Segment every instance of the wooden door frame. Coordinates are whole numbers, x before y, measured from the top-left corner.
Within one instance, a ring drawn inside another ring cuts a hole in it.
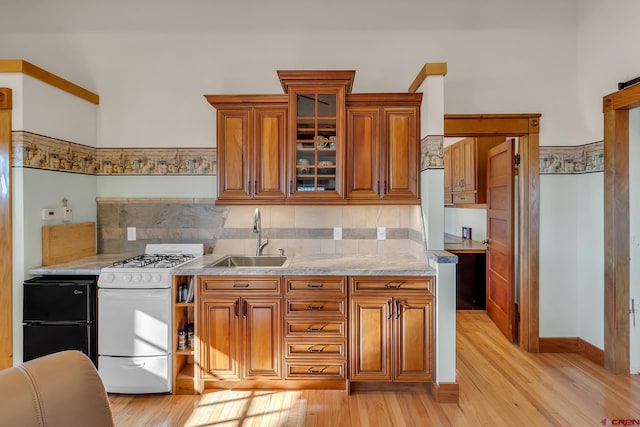
[[[630,273],[629,256],[630,252],[629,180],[629,110],[640,106],[640,85],[635,85],[603,97],[604,131],[604,367],[615,374],[628,374],[630,369],[629,352],[629,289]]]
[[[539,169],[539,135],[541,114],[464,114],[460,115],[444,114],[444,137],[453,137],[510,136],[519,138],[518,152],[520,156],[520,164],[518,168],[519,215],[518,219],[519,229],[519,296],[518,307],[520,316],[518,333],[520,347],[529,352],[539,352],[539,235],[540,227],[539,190],[540,186]]]
[[[0,88],[0,226],[0,350],[0,370],[13,366],[13,327],[12,314],[13,310],[12,249],[12,224],[11,217],[12,213],[11,198],[11,126],[12,104],[12,91],[8,88]]]

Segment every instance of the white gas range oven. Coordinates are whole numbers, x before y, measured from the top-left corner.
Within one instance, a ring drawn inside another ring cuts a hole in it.
[[[185,264],[203,255],[203,244],[147,244],[144,254],[124,259],[102,269],[98,281],[98,371],[108,393],[164,393],[172,391],[172,287],[171,269]]]

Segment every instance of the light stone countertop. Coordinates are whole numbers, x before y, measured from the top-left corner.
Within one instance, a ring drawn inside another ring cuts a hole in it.
[[[114,262],[121,260],[134,254],[99,254],[97,255],[76,260],[65,263],[47,266],[42,266],[28,270],[30,275],[99,275],[101,268],[110,266]]]
[[[215,261],[225,256],[225,254],[210,254],[172,270],[172,274],[179,275],[358,275],[381,276],[399,275],[414,276],[435,275],[435,270],[430,268],[426,260],[422,261],[412,256],[406,255],[350,255],[336,254],[306,255],[290,256],[286,263],[281,267],[208,267]]]
[[[430,267],[427,262],[408,255],[336,255],[330,254],[289,256],[287,262],[281,267],[207,267],[226,254],[208,254],[189,263],[171,270],[172,275],[358,275],[381,276],[399,275],[414,276],[435,275],[435,270]],[[72,261],[67,263],[48,266],[43,266],[29,270],[30,275],[99,275],[101,268],[109,266],[114,262],[122,259],[133,254],[103,254]]]

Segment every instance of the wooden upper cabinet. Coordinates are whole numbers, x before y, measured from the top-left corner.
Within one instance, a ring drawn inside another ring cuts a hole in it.
[[[423,94],[351,94],[347,99],[347,200],[352,201],[370,202],[373,200],[397,203],[419,203],[419,108]]]
[[[217,204],[232,204],[259,200],[272,201],[283,201],[286,197],[286,145],[288,104],[286,96],[250,96],[210,95],[206,98],[217,110],[218,197]]]
[[[481,204],[486,203],[486,174],[487,154],[489,149],[504,141],[504,137],[479,137],[475,138],[465,138],[445,148],[445,203],[462,204]],[[450,201],[448,201],[447,177],[450,177]],[[449,161],[447,158],[447,148],[450,152]]]
[[[277,71],[283,87],[289,98],[289,198],[293,200],[302,200],[311,198],[315,201],[326,199],[344,199],[345,108],[345,96],[351,89],[355,71]]]
[[[218,204],[290,203],[337,204],[419,203],[420,117],[421,93],[383,93],[351,94],[355,71],[277,71],[285,95],[204,95],[217,110],[218,190]]]
[[[347,198],[352,199],[380,199],[381,163],[382,165],[380,139],[381,135],[380,116],[380,109],[375,107],[356,107],[347,109],[348,144],[347,153],[348,164],[347,169]]]
[[[420,155],[419,142],[419,116],[417,107],[404,107],[400,108],[384,108],[385,139],[384,144],[385,151],[384,182],[382,197],[388,198],[419,201],[419,159]]]

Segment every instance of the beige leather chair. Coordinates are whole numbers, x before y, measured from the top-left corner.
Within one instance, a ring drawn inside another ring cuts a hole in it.
[[[83,353],[76,351],[63,351],[26,362],[20,365],[0,371],[0,427],[93,427],[114,426],[108,398],[100,378],[93,364]]]

